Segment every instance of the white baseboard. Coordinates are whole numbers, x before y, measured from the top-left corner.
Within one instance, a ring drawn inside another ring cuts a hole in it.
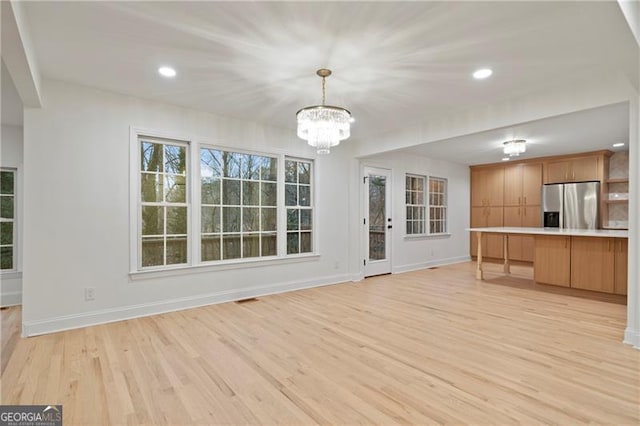
[[[351,275],[343,274],[307,281],[282,283],[263,286],[257,286],[239,289],[148,303],[100,310],[33,321],[23,321],[22,336],[27,337],[102,324],[159,314],[249,298],[256,297],[347,282],[351,280]]]
[[[443,259],[440,259],[424,262],[406,265],[397,266],[392,268],[392,273],[394,274],[413,271],[418,270],[429,268],[436,266],[443,266],[451,264],[466,262],[471,261],[471,257],[467,255],[466,256],[462,256]]]
[[[0,307],[7,307],[14,306],[22,304],[22,293],[18,291],[19,292],[9,292],[0,294]]]
[[[625,330],[623,343],[631,345],[636,349],[640,349],[640,331],[634,330],[628,327]]]

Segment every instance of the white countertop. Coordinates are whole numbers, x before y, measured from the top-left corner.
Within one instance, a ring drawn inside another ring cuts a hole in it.
[[[628,230],[581,229],[571,229],[549,228],[515,227],[483,227],[481,228],[465,228],[469,231],[493,233],[514,234],[545,235],[570,236],[599,237],[628,238]]]

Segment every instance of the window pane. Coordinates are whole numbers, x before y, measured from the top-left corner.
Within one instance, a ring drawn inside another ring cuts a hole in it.
[[[297,183],[297,161],[287,160],[285,162],[285,182],[290,183]]]
[[[260,256],[260,234],[244,234],[243,237],[243,258],[256,257]]]
[[[242,212],[243,220],[242,218],[243,224],[243,232],[254,232],[259,231],[259,218],[260,208],[244,208]]]
[[[310,186],[306,186],[300,185],[299,188],[299,205],[302,206],[310,206],[311,202],[310,197]]]
[[[222,173],[222,153],[217,150],[202,149],[200,154],[201,174],[201,178],[221,177]]]
[[[242,174],[241,172],[242,179],[257,180],[260,178],[260,169],[262,161],[261,160],[262,157],[254,155],[243,155],[242,158]]]
[[[13,269],[13,247],[2,247],[0,250],[0,269],[5,270],[9,270]]]
[[[0,174],[0,193],[5,194],[14,194],[14,172],[6,171],[2,171]]]
[[[407,206],[406,209],[406,218],[407,220],[411,220],[413,217],[413,208],[411,206]]]
[[[159,202],[163,201],[163,188],[162,175],[154,174],[142,173],[141,178],[141,196],[142,202]]]
[[[297,209],[287,209],[287,230],[298,230],[299,228],[299,210]]]
[[[262,193],[262,199],[261,201],[263,206],[276,206],[277,202],[277,183],[265,183],[261,183]]]
[[[5,245],[9,245],[13,244],[13,222],[0,222],[0,244]]]
[[[167,207],[167,219],[166,234],[170,235],[181,234],[187,234],[187,207]]]
[[[202,261],[212,261],[221,259],[221,249],[220,251],[221,238],[218,234],[214,236],[203,236],[201,243],[201,255]]]
[[[186,203],[186,191],[185,176],[175,175],[165,175],[165,186],[166,196],[165,200],[168,202],[177,203]]]
[[[287,254],[294,254],[299,253],[299,236],[298,232],[290,232],[292,233],[287,233]]]
[[[261,242],[262,250],[262,256],[275,256],[277,253],[277,234],[262,234]]]
[[[203,206],[201,209],[201,229],[202,233],[216,233],[220,232],[220,207],[209,207]]]
[[[223,204],[228,205],[240,205],[240,181],[224,179],[222,182],[223,186]]]
[[[299,175],[299,183],[304,184],[310,184],[310,164],[308,163],[300,162],[298,163]]]
[[[146,142],[142,142],[141,147],[141,170],[143,171],[162,172],[163,150],[163,145],[161,144]]]
[[[240,207],[223,207],[223,232],[240,232]]]
[[[162,265],[164,264],[163,254],[164,252],[164,239],[161,237],[150,237],[152,238],[142,237],[142,267]]]
[[[186,148],[181,146],[169,145],[165,145],[165,173],[178,174],[185,174],[186,168]]]
[[[308,253],[312,251],[312,245],[311,232],[301,232],[300,237],[300,252],[303,253]]]
[[[241,239],[239,234],[232,235],[227,235],[223,236],[223,253],[224,259],[231,259],[240,258],[240,243]]]
[[[220,204],[220,180],[217,178],[203,178],[201,182],[201,204]]]
[[[243,191],[243,195],[242,204],[245,205],[259,205],[259,196],[260,182],[253,182],[243,181],[242,184]]]
[[[180,264],[187,263],[187,237],[167,237],[166,248],[167,251],[166,256],[166,262],[168,265],[173,264]]]
[[[9,219],[14,217],[14,196],[2,196],[0,199],[0,217],[5,218],[9,218]]]
[[[301,209],[300,212],[300,229],[303,230],[311,230],[312,228],[312,211],[308,209]]]
[[[230,152],[222,152],[223,169],[223,173],[224,177],[240,178],[240,159],[242,154]]]
[[[164,208],[159,206],[142,206],[142,235],[160,235],[164,234]]]
[[[294,206],[298,205],[297,196],[297,185],[290,184],[286,184],[285,187],[285,205],[288,206]]]
[[[262,208],[262,231],[276,231],[277,215],[277,208]]]
[[[262,157],[261,178],[262,180],[275,181],[277,180],[277,159],[268,157]]]

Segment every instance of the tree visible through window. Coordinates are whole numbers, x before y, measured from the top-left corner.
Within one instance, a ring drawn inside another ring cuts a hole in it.
[[[5,169],[1,169],[0,172],[0,270],[13,270],[16,268],[15,250],[15,199],[16,175],[15,170]]]
[[[165,265],[184,264],[188,262],[188,210],[186,185],[187,179],[187,146],[171,142],[142,138],[140,142],[141,155],[140,190],[141,206],[140,214],[141,226],[141,267]]]
[[[434,234],[447,233],[447,183],[446,179],[434,177],[429,177],[429,233]]]
[[[425,176],[410,175],[406,175],[406,190],[405,194],[406,210],[406,235],[422,234],[426,233],[425,227],[426,207],[426,202],[424,194],[425,190]]]
[[[311,180],[312,172],[311,168],[312,164],[310,161],[287,159],[285,161],[285,201],[287,220],[287,254],[308,253],[313,251],[312,236],[312,195],[311,188],[312,184]]]

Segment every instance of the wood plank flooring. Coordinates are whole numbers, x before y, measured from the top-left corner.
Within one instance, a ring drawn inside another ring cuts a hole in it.
[[[640,352],[622,344],[626,306],[614,301],[593,300],[536,289],[526,284],[531,269],[514,267],[513,277],[502,277],[500,265],[486,265],[487,282],[476,281],[472,262],[265,297],[249,304],[228,303],[25,339],[18,338],[20,308],[2,309],[2,347],[1,404],[63,404],[64,425],[123,424],[420,424],[450,423],[487,424],[539,423],[568,424],[585,423],[640,424]]]

